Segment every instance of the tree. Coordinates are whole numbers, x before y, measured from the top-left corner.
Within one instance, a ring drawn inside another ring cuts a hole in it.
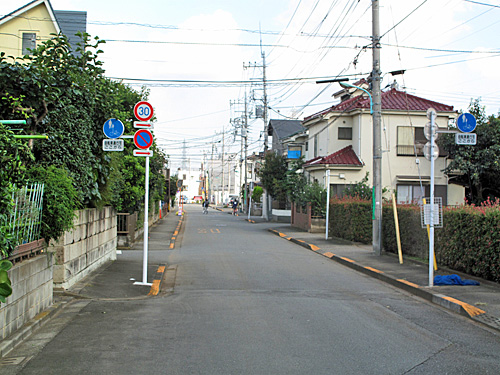
[[[285,201],[287,197],[287,185],[286,181],[287,171],[288,170],[286,160],[284,157],[273,152],[270,152],[265,155],[264,163],[259,171],[259,176],[260,176],[262,185],[273,198],[280,201]]]
[[[472,101],[469,107],[469,112],[475,116],[477,121],[476,133],[477,135],[477,144],[473,146],[459,145],[455,144],[454,136],[450,135],[442,137],[438,140],[440,146],[449,153],[451,161],[445,171],[448,176],[453,175],[453,181],[460,183],[466,186],[468,191],[468,197],[471,203],[479,204],[490,198],[500,197],[500,119],[494,116],[486,117],[484,106],[481,106],[479,99]],[[457,170],[460,174],[457,176]]]
[[[15,184],[24,184],[28,175],[55,188],[55,197],[61,194],[61,199],[44,202],[44,219],[53,231],[45,231],[46,240],[53,238],[72,221],[72,211],[76,206],[87,207],[101,207],[112,203],[119,211],[132,212],[142,207],[144,192],[144,158],[132,157],[133,142],[126,142],[125,152],[105,152],[102,148],[103,133],[102,126],[108,118],[117,118],[123,122],[128,134],[133,133],[134,105],[141,100],[146,100],[149,92],[144,89],[137,91],[119,82],[106,78],[99,57],[102,52],[99,48],[103,41],[96,37],[92,39],[88,34],[80,34],[81,40],[77,49],[78,54],[71,54],[65,35],[56,35],[33,50],[31,56],[25,56],[24,61],[9,62],[4,53],[0,53],[0,119],[27,119],[27,124],[19,134],[47,134],[49,139],[32,142],[17,142],[5,127],[0,127],[0,156],[2,164],[0,183],[0,220],[5,218],[9,211],[4,208],[10,204],[8,197]],[[152,149],[155,156],[151,159],[150,183],[151,205],[163,198],[165,179],[162,172],[167,162],[166,156],[153,144]],[[1,250],[11,249],[6,233],[0,233]],[[61,202],[67,202],[68,212],[60,213],[59,222],[57,217]],[[73,206],[66,199],[72,200]]]

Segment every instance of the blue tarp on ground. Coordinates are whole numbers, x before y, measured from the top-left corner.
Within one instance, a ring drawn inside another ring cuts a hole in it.
[[[459,276],[455,274],[450,274],[452,275],[438,275],[434,277],[434,285],[438,285],[436,286],[443,285],[480,285],[479,281],[462,279]]]

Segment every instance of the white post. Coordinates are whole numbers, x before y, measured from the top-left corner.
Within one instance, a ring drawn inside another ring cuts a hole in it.
[[[325,240],[328,240],[329,236],[329,208],[330,190],[330,169],[326,170],[326,185],[327,193],[326,212],[326,223]]]
[[[145,180],[145,206],[144,229],[144,237],[143,244],[144,242],[143,253],[143,282],[136,282],[133,284],[140,285],[153,285],[147,282],[148,253],[148,236],[149,238],[148,230],[149,228],[148,223],[149,209],[148,211],[149,201],[149,161],[150,157],[148,156],[146,157]]]
[[[435,160],[434,156],[435,138],[435,118],[436,114],[435,111],[431,111],[430,116],[431,127],[430,136],[431,149],[430,153],[431,159],[431,174],[430,197],[430,214],[429,243],[429,287],[433,287],[434,271],[434,213],[434,186],[435,182],[434,177]]]

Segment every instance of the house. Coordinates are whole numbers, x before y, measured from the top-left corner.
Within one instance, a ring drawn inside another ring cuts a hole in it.
[[[304,169],[310,178],[321,183],[325,181],[326,170],[330,170],[330,189],[332,196],[341,196],[346,186],[359,182],[368,174],[368,184],[373,186],[373,141],[372,118],[370,111],[370,98],[361,90],[354,88],[346,88],[333,95],[341,99],[340,103],[305,118],[303,124],[308,133],[306,139],[306,161]],[[409,94],[393,86],[382,93],[382,187],[387,189],[386,196],[395,191],[398,203],[417,202],[420,198],[430,196],[430,162],[424,157],[423,150],[427,140],[424,135],[424,126],[428,121],[426,113],[429,108],[434,108],[437,113],[436,124],[442,129],[448,129],[448,123],[457,117],[453,107]],[[435,197],[442,197],[444,206],[462,204],[465,192],[463,187],[449,183],[449,178],[442,172],[447,165],[446,155],[441,152],[435,163]],[[362,79],[355,85],[368,89],[368,83]]]
[[[76,51],[76,44],[80,39],[74,35],[78,32],[86,32],[86,23],[87,13],[84,11],[57,11],[53,9],[49,0],[34,0],[20,8],[0,18],[0,38],[3,52],[5,52],[7,56],[22,57],[29,54],[29,50],[35,48],[40,44],[52,38],[52,34],[57,34],[62,33],[67,36],[73,51]]]
[[[285,156],[290,159],[298,159],[302,154],[302,148],[300,145],[288,142],[285,147],[283,141],[286,139],[295,134],[301,133],[305,130],[300,120],[280,120],[270,119],[268,126],[268,135],[272,137],[272,151]]]

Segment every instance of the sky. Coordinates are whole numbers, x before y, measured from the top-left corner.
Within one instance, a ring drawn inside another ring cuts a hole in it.
[[[263,151],[264,122],[253,115],[256,107],[263,104],[263,65],[265,56],[266,90],[270,119],[301,119],[336,104],[332,94],[340,90],[339,84],[316,84],[315,80],[349,76],[352,83],[361,78],[366,78],[372,69],[371,37],[372,31],[371,0],[146,0],[142,1],[50,0],[54,9],[87,11],[87,32],[106,40],[101,57],[107,77],[119,79],[137,89],[146,86],[150,91],[149,101],[153,105],[157,119],[154,132],[157,142],[169,157],[172,168],[180,167],[183,160],[194,169],[213,154],[220,155],[224,143],[224,153],[240,153],[240,130],[233,125],[241,123],[246,96],[249,119],[248,153]],[[400,88],[412,94],[453,106],[458,111],[466,111],[471,100],[480,98],[488,114],[498,114],[500,110],[500,0],[420,0],[416,1],[380,0],[381,67],[384,87],[396,80]],[[0,1],[0,15],[4,15],[26,4],[27,0]],[[403,69],[404,75],[392,76],[389,72]]]

